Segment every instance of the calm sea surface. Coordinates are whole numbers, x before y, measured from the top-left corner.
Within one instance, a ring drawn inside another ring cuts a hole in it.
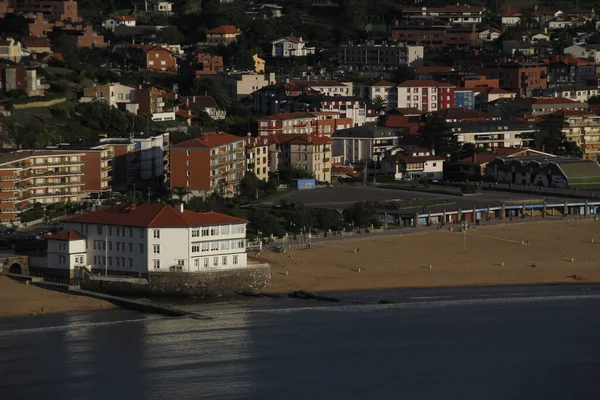
[[[600,288],[578,289],[556,287],[541,292],[524,289],[476,289],[411,292],[390,292],[385,295],[402,301],[387,305],[312,302],[287,299],[262,299],[185,307],[202,313],[208,319],[168,318],[121,311],[0,319],[0,399],[299,399],[593,399],[600,400]],[[382,295],[371,294],[356,295],[367,303]]]

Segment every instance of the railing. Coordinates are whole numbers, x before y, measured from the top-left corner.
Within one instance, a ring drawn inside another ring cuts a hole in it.
[[[34,198],[58,197],[62,197],[79,196],[85,194],[82,192],[56,192],[54,193],[44,193],[40,194],[34,193],[26,195],[21,198],[24,200]]]
[[[40,167],[55,166],[66,165],[64,166],[73,165],[81,165],[86,164],[82,161],[80,160],[78,161],[63,161],[53,162],[31,163],[22,163],[18,164],[19,167],[24,168],[33,168]]]
[[[19,176],[2,176],[0,179],[2,181],[14,181],[19,180]]]
[[[46,187],[50,186],[54,187],[61,186],[78,186],[84,184],[84,182],[82,181],[77,181],[73,182],[45,182],[41,183],[21,184],[17,184],[16,189],[20,190],[38,187]]]
[[[32,173],[21,176],[18,180],[20,181],[32,178],[41,177],[58,176],[79,175],[84,175],[83,171],[60,171],[56,172],[52,171],[47,171],[49,172],[34,174]]]

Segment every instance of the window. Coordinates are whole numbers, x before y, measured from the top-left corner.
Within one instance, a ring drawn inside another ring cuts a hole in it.
[[[205,237],[203,236],[208,236],[209,234],[209,229],[207,228],[202,228],[202,236]]]
[[[129,252],[133,252],[133,243],[129,243]]]
[[[192,237],[199,237],[200,235],[200,230],[198,229],[194,229],[196,230],[192,230]]]
[[[97,256],[94,256],[93,259],[94,264],[96,265],[97,263]],[[60,259],[60,257],[63,257],[61,256],[59,256],[59,261]]]
[[[202,252],[206,252],[209,251],[209,242],[203,242],[201,246],[201,250]]]
[[[199,263],[200,265],[199,261],[201,260],[198,259],[194,259],[194,265],[195,267],[199,267]]]
[[[109,241],[108,244],[108,250],[111,251],[112,251],[112,241]]]
[[[218,257],[213,257],[213,266],[218,266]]]
[[[222,259],[222,265],[226,266],[227,264],[227,256],[223,256]]]
[[[186,164],[189,168],[191,165],[191,160],[187,160]]]
[[[132,258],[128,258],[129,264],[129,268],[133,268],[133,260]]]
[[[160,260],[153,260],[153,265],[154,269],[160,269]]]
[[[233,225],[231,228],[232,232],[230,233],[235,234],[241,234],[245,233],[245,225],[237,224],[239,225]]]
[[[189,176],[187,177],[191,176],[191,171],[189,170],[186,171],[186,176]]]
[[[144,253],[144,248],[143,244],[139,244],[139,251],[140,253]]]
[[[156,229],[154,230],[153,231],[153,237],[156,238],[160,238],[160,230]]]
[[[153,253],[156,254],[160,254],[160,245],[155,244],[154,246],[153,244]]]
[[[144,229],[139,229],[139,234],[140,238],[144,238]]]
[[[195,253],[200,251],[200,242],[196,242],[192,243],[192,252]]]
[[[206,268],[210,267],[209,266],[209,258],[204,258],[203,266]]]
[[[108,236],[112,236],[112,228],[110,225],[108,228]]]
[[[228,241],[221,241],[221,250],[229,250],[230,248],[230,242]]]
[[[221,235],[226,235],[230,234],[230,225],[224,225],[220,227],[220,231]]]
[[[236,265],[238,264],[238,255],[234,255],[233,258],[233,264]]]
[[[218,235],[218,227],[211,227],[210,230],[210,236],[214,236]]]
[[[191,151],[189,150],[188,151],[187,149],[186,154],[188,157],[191,155]]]
[[[219,243],[218,241],[209,242],[211,243],[210,249],[211,247],[211,251],[215,251],[219,250]]]
[[[103,233],[103,227],[99,225],[97,227],[97,233],[98,235],[102,235]]]
[[[116,257],[116,262],[117,266],[120,266],[120,258],[118,257]]]
[[[108,262],[111,267],[112,265],[112,257],[109,256],[108,258]]]

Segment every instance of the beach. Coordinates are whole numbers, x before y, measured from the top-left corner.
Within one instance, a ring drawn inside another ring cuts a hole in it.
[[[296,290],[305,290],[321,292],[384,289],[403,287],[444,287],[474,285],[485,285],[600,282],[600,222],[591,220],[554,220],[487,226],[478,226],[470,228],[465,234],[449,230],[449,225],[440,231],[406,234],[410,228],[403,230],[401,234],[371,237],[365,234],[361,240],[344,240],[322,244],[314,243],[311,249],[290,251],[285,253],[262,252],[259,260],[272,264],[272,285],[264,292],[277,293],[286,293]]]
[[[84,311],[97,310],[115,308],[113,304],[106,301],[85,296],[74,295],[58,291],[46,289],[26,284],[22,282],[14,280],[6,276],[0,276],[0,317],[9,317]]]

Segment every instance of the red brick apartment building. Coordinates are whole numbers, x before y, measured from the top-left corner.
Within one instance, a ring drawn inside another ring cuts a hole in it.
[[[92,26],[86,26],[84,30],[79,33],[77,37],[77,47],[95,47],[100,48],[108,46],[104,38],[104,36],[94,32]]]
[[[522,63],[512,63],[490,64],[475,68],[475,72],[483,74],[491,79],[499,79],[499,88],[512,91],[521,96],[526,96],[530,95],[533,89],[547,89],[547,83],[548,67],[545,63],[539,62],[524,62]]]
[[[182,77],[189,79],[194,79],[206,75],[215,75],[220,71],[224,71],[223,57],[205,53],[199,53],[191,57],[180,60],[179,67],[180,65],[179,72]]]
[[[453,28],[446,26],[410,26],[394,25],[392,29],[390,40],[396,42],[403,42],[407,45],[417,45],[434,48],[440,48],[445,46],[462,47],[466,47],[478,40],[478,35],[475,24],[470,28]]]
[[[54,21],[64,21],[79,22],[82,20],[78,15],[78,6],[77,1],[73,0],[56,1],[48,0],[0,0],[0,17],[3,17],[3,12],[7,13],[10,12],[28,14],[41,14],[47,19]]]
[[[145,69],[159,71],[166,71],[173,72],[177,71],[177,63],[171,52],[167,49],[158,45],[134,45],[132,46],[138,53],[137,61],[139,69]]]
[[[245,140],[241,137],[219,132],[207,132],[201,137],[189,140],[172,146],[170,150],[170,163],[171,167],[170,188],[183,187],[190,191],[193,196],[207,196],[214,192],[218,192],[225,196],[232,196],[238,192],[240,181],[244,177],[246,168]]]
[[[353,127],[353,118],[340,118],[340,113],[331,111],[321,112],[310,112],[300,111],[302,112],[281,113],[271,116],[262,117],[258,122],[258,130],[259,136],[266,136],[274,134],[303,134],[331,136],[337,130]]]

